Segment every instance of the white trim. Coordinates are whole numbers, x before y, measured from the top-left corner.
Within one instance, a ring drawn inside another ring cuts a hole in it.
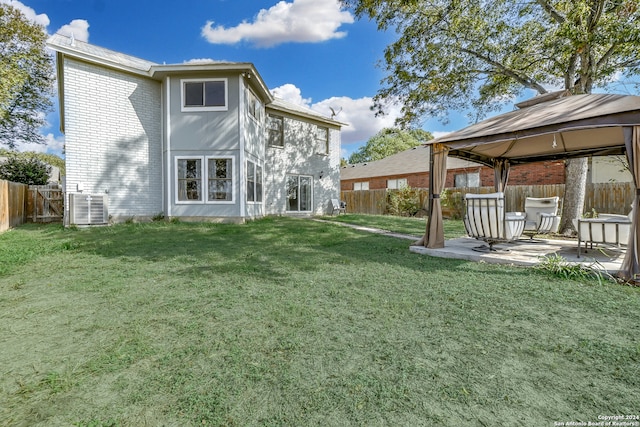
[[[180,79],[181,103],[181,112],[199,112],[222,111],[228,111],[229,106],[228,93],[228,78],[199,78],[194,79]],[[192,82],[208,82],[210,81],[220,81],[224,82],[224,106],[185,106],[185,92],[184,87],[185,83]]]
[[[197,205],[204,204],[206,199],[205,194],[205,181],[204,177],[206,173],[206,165],[204,160],[204,156],[174,156],[174,168],[173,180],[175,191],[174,197],[174,201],[176,205]],[[179,160],[201,160],[201,170],[202,168],[200,179],[201,188],[200,200],[179,200],[178,164]]]
[[[166,215],[169,219],[172,214],[171,189],[172,188],[171,157],[171,113],[171,77],[166,77],[165,81],[166,99],[165,107],[166,109],[166,145],[167,143],[166,152],[166,170],[167,172],[163,177],[166,184],[166,202],[167,210]]]
[[[239,162],[241,166],[239,168],[239,191],[240,213],[240,218],[246,218],[246,212],[246,155],[245,151],[246,147],[245,134],[246,128],[245,130],[246,109],[244,93],[244,79],[239,78],[238,91],[239,106],[238,111],[238,125],[239,147]]]
[[[204,184],[205,204],[215,204],[217,205],[222,204],[231,205],[236,203],[235,199],[236,191],[236,180],[234,179],[235,169],[236,171],[235,160],[236,160],[235,156],[227,155],[212,155],[208,156],[205,156],[205,173]],[[211,159],[231,159],[232,168],[231,181],[231,193],[232,197],[230,201],[224,200],[209,200],[209,190],[208,186],[209,180],[208,171],[209,173],[208,161]]]

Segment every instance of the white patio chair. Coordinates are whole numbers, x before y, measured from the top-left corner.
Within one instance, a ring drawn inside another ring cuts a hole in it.
[[[342,213],[346,214],[346,204],[344,201],[340,201],[337,199],[331,199],[332,211],[331,213],[332,215],[337,213],[338,215]]]
[[[534,236],[541,234],[557,233],[560,222],[560,217],[558,214],[560,199],[558,196],[540,198],[526,197],[524,204],[524,210],[526,215],[526,219],[523,234],[529,237],[529,241],[534,242],[541,242],[541,240],[534,240]]]
[[[496,251],[495,244],[510,242],[519,238],[522,234],[525,222],[525,214],[521,212],[505,212],[504,192],[481,194],[473,194],[469,193],[465,195],[466,213],[464,219],[465,227],[468,235],[482,241],[486,242],[489,246],[481,246],[473,249],[480,251]]]

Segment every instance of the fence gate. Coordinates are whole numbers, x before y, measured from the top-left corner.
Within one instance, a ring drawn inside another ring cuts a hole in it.
[[[64,197],[61,187],[57,185],[45,185],[39,186],[31,185],[29,188],[30,196],[27,205],[28,219],[35,223],[56,222],[62,222],[64,213]]]

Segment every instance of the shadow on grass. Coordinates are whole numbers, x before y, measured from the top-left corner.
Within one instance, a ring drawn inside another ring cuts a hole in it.
[[[132,260],[145,262],[184,261],[181,273],[189,277],[201,277],[223,273],[242,273],[268,280],[279,281],[289,279],[299,271],[315,271],[328,264],[338,266],[372,262],[385,266],[390,271],[397,269],[438,272],[487,270],[487,266],[466,261],[419,256],[409,253],[407,241],[386,236],[376,235],[335,225],[294,218],[274,217],[254,221],[243,225],[195,223],[156,223],[122,224],[116,226],[63,232],[72,249],[107,258],[128,258]],[[529,275],[524,269],[502,268],[493,266],[490,273],[497,275]]]

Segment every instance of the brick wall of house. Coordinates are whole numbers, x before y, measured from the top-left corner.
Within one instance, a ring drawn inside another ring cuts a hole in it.
[[[565,184],[565,170],[564,161],[560,160],[513,166],[510,170],[508,185],[540,185],[561,184]],[[341,191],[348,191],[353,190],[353,184],[357,182],[369,182],[369,190],[383,189],[387,189],[387,179],[397,179],[406,178],[409,186],[415,188],[429,188],[429,173],[425,172],[418,174],[405,174],[381,177],[344,180],[341,181]],[[494,185],[494,172],[492,168],[482,166],[482,167],[453,170],[448,170],[445,187],[454,187],[454,175],[460,173],[471,173],[480,172],[480,186],[490,186]]]
[[[139,76],[95,66],[66,58],[64,64],[64,103],[66,158],[66,192],[77,193],[79,184],[85,193],[109,194],[109,214],[116,218],[126,218],[138,216],[152,216],[162,211],[162,169],[161,92],[159,83]]]

